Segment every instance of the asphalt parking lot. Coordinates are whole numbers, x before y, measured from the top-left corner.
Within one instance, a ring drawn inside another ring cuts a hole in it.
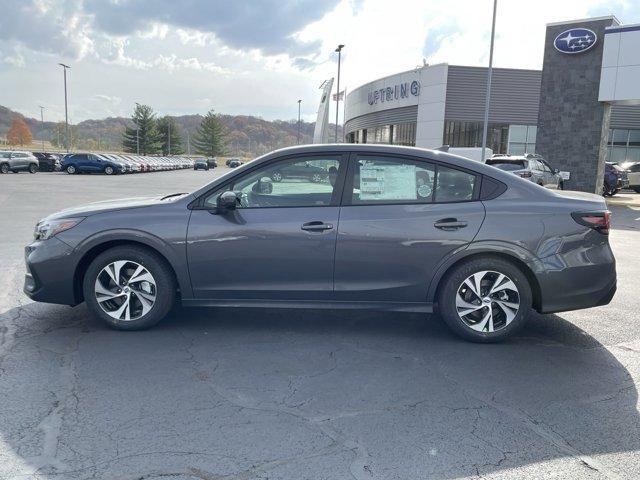
[[[610,237],[618,263],[618,292],[610,306],[555,315],[535,315],[520,336],[502,345],[476,345],[463,342],[448,332],[437,317],[346,311],[294,311],[251,309],[184,310],[177,307],[168,320],[148,332],[115,332],[90,318],[84,306],[70,307],[31,303],[22,293],[23,246],[30,242],[36,220],[61,208],[103,199],[189,191],[227,170],[222,168],[206,172],[188,170],[112,177],[45,173],[0,176],[0,479],[108,479],[369,479],[546,478],[640,478],[640,420],[637,385],[640,380],[640,287],[640,195],[623,194],[611,201],[614,227]]]

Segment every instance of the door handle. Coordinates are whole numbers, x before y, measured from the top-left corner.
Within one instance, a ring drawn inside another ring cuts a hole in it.
[[[459,221],[455,218],[446,218],[436,221],[433,226],[442,230],[449,231],[456,230],[467,226],[467,221]]]
[[[328,224],[321,221],[311,221],[313,222],[308,222],[302,225],[301,229],[307,231],[324,231],[329,230],[333,228],[333,224]]]

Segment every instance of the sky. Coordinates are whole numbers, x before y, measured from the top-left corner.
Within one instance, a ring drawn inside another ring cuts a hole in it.
[[[64,120],[64,95],[61,62],[72,66],[68,73],[69,115],[71,123],[111,116],[131,116],[135,102],[151,105],[159,115],[203,114],[212,109],[219,113],[254,115],[269,119],[297,119],[297,99],[302,99],[302,118],[315,121],[322,81],[337,74],[336,46],[343,43],[341,85],[348,90],[380,77],[407,70],[425,62],[480,66],[487,66],[493,0],[0,0],[0,104],[39,119],[41,105],[45,107],[45,120]],[[582,0],[578,2],[560,2],[556,0],[499,0],[493,66],[541,69],[545,27],[546,23],[614,14],[623,24],[640,23],[640,0]]]

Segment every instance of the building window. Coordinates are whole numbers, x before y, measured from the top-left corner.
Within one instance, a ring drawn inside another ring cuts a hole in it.
[[[608,156],[607,161],[620,163],[640,161],[640,130],[613,129],[609,131],[608,146]]]
[[[408,146],[415,146],[416,130],[416,123],[401,123],[403,124],[377,126],[366,129],[362,129],[349,133],[346,138],[348,143],[371,143],[392,144]]]
[[[510,125],[509,128],[507,153],[513,155],[522,155],[526,153],[535,153],[535,149],[537,130],[537,126],[529,125]]]
[[[453,121],[449,120],[445,122],[443,138],[443,145],[447,145],[451,147],[482,147],[483,122],[477,122]],[[508,125],[491,123],[488,125],[487,142],[487,147],[491,149],[494,153],[506,153],[507,149],[508,131]]]

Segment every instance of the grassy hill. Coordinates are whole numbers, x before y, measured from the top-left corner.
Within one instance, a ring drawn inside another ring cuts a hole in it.
[[[228,153],[237,156],[254,156],[276,149],[297,144],[297,120],[284,121],[280,120],[269,121],[258,117],[226,115],[222,114],[220,118],[225,127]],[[86,120],[70,126],[73,146],[75,150],[110,151],[120,151],[124,127],[134,125],[128,117],[109,117],[101,120]],[[40,120],[26,117],[6,107],[0,106],[0,137],[5,137],[15,116],[21,116],[30,128],[34,138],[33,146],[40,145],[42,139],[54,145],[61,144],[64,137],[64,123],[48,122],[41,124]],[[171,116],[182,128],[185,151],[187,144],[187,132],[194,135],[202,119],[202,115]],[[303,122],[301,124],[301,143],[312,143],[314,123]]]

